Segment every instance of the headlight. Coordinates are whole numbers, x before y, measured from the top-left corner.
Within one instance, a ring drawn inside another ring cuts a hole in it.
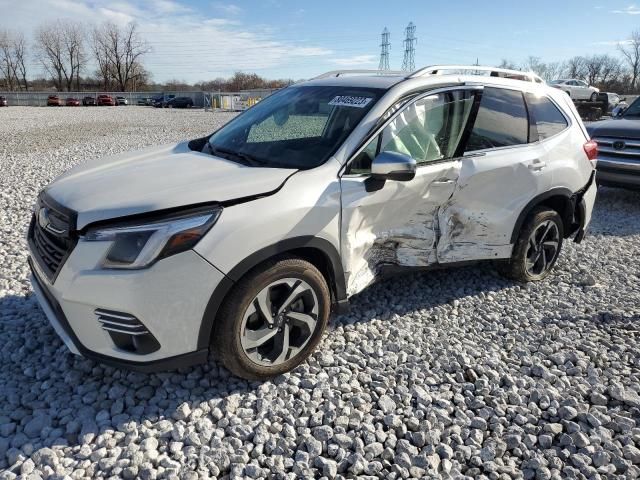
[[[102,267],[120,269],[139,269],[147,267],[159,259],[190,249],[202,238],[219,218],[222,208],[214,208],[166,218],[158,221],[152,221],[142,224],[123,224],[116,226],[89,230],[82,239],[89,242],[102,241],[109,241],[113,242],[102,263]]]

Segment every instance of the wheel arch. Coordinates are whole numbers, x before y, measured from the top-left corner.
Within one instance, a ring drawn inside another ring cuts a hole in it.
[[[198,348],[208,348],[220,307],[234,285],[250,271],[254,268],[271,259],[286,254],[293,255],[308,261],[318,268],[327,281],[330,291],[333,305],[345,305],[347,297],[345,277],[339,253],[333,244],[325,239],[312,236],[302,236],[283,240],[254,252],[231,269],[215,289],[210,298],[203,316],[198,337]]]
[[[562,219],[564,230],[564,238],[566,238],[575,232],[574,226],[574,216],[576,209],[574,193],[570,190],[562,187],[558,187],[543,193],[535,197],[522,209],[515,222],[510,241],[512,244],[516,242],[520,231],[525,220],[536,207],[541,206],[546,206],[558,212]]]

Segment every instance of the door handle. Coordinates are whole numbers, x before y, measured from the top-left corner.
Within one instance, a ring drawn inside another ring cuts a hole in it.
[[[439,185],[446,185],[455,183],[455,181],[450,179],[439,179],[433,181],[432,184]]]
[[[543,170],[546,167],[547,163],[541,160],[537,159],[532,161],[532,162],[528,164],[528,168],[533,171],[539,171]]]

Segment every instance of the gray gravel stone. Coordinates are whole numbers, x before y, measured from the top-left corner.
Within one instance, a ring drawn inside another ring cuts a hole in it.
[[[43,186],[73,165],[123,151],[197,137],[212,132],[235,114],[161,110],[135,107],[60,109],[12,107],[0,111],[0,388],[0,477],[129,479],[262,478],[286,479],[319,477],[533,479],[588,478],[633,478],[639,474],[640,418],[640,350],[637,344],[640,256],[640,193],[601,188],[588,237],[580,246],[567,241],[553,275],[543,282],[521,285],[499,278],[489,264],[396,277],[376,284],[352,299],[352,312],[334,318],[315,355],[294,371],[267,382],[255,383],[234,378],[212,358],[208,364],[178,371],[144,375],[103,365],[70,354],[47,321],[32,295],[24,236],[37,193]]]

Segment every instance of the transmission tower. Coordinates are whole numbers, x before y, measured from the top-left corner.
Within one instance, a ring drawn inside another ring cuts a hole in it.
[[[390,33],[386,27],[385,27],[381,35],[382,39],[381,45],[381,50],[379,68],[377,68],[381,71],[386,71],[390,70],[389,61],[390,42],[389,41],[390,37]]]
[[[407,71],[411,71],[415,70],[415,46],[417,43],[417,38],[415,35],[416,28],[412,21],[405,29],[404,52],[404,56],[402,66],[402,70]]]

